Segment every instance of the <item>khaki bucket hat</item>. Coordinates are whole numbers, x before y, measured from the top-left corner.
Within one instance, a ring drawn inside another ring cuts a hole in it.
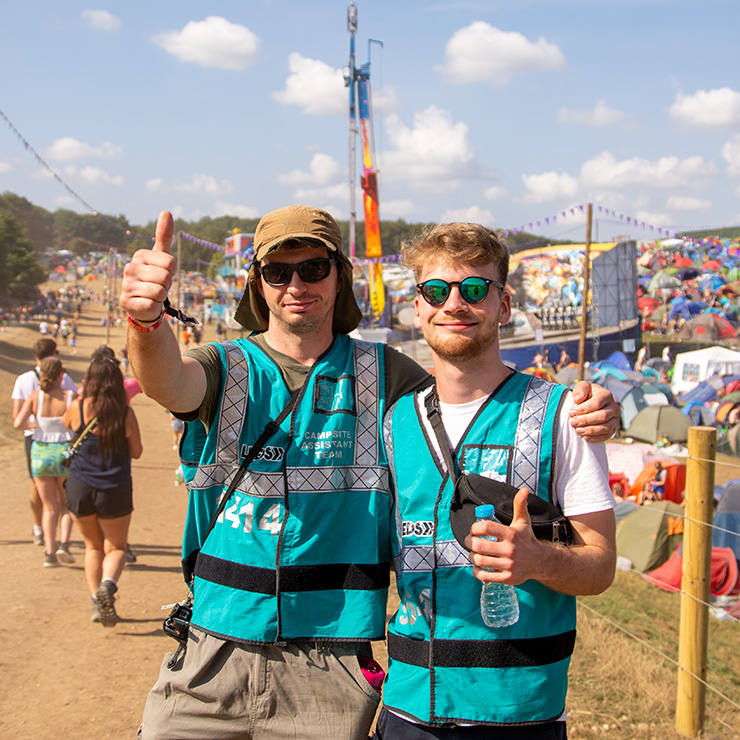
[[[347,334],[358,326],[362,316],[352,289],[353,276],[352,265],[342,252],[342,240],[340,228],[332,216],[322,209],[299,205],[285,207],[266,214],[260,221],[256,230],[254,242],[254,259],[248,270],[246,287],[235,312],[235,320],[248,331],[262,332],[267,329],[269,313],[267,306],[257,287],[258,276],[256,265],[268,254],[278,249],[287,241],[299,241],[316,248],[324,247],[337,256],[340,285],[334,311],[333,330],[337,333]]]

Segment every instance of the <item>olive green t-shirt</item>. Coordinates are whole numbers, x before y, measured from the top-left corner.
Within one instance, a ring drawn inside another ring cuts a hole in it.
[[[200,419],[208,430],[215,416],[220,396],[221,378],[221,355],[216,344],[211,343],[187,351],[186,356],[196,358],[204,368],[207,382],[206,393],[200,407],[192,412],[174,414],[179,418],[188,421]],[[406,393],[426,386],[432,382],[431,376],[409,357],[387,346],[385,354],[386,386],[385,391],[386,409]],[[266,353],[278,366],[290,392],[294,393],[301,388],[311,367],[303,364],[269,346],[265,340],[263,334],[254,334],[248,338]]]

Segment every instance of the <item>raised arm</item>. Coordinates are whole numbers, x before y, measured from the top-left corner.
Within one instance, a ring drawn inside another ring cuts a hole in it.
[[[188,412],[199,408],[205,394],[206,380],[204,370],[196,360],[182,357],[176,338],[167,322],[164,320],[149,332],[129,325],[127,343],[131,367],[144,393],[171,411]],[[163,211],[158,217],[154,248],[138,250],[124,270],[120,305],[134,320],[145,326],[162,315],[164,303],[175,275],[176,263],[170,252],[173,235],[173,220],[171,212]]]
[[[470,558],[474,565],[474,574],[479,580],[517,585],[532,579],[558,592],[569,595],[601,594],[613,581],[616,563],[615,517],[612,509],[604,511],[569,517],[574,531],[574,544],[567,546],[537,540],[533,534],[526,503],[527,489],[520,489],[514,500],[514,516],[510,526],[488,521],[474,523],[465,544],[472,549]],[[495,536],[498,541],[494,542],[477,536],[483,534]]]

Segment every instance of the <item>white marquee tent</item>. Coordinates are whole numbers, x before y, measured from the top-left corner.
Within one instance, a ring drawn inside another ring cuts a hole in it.
[[[711,375],[740,375],[740,352],[731,350],[720,346],[716,346],[679,354],[676,357],[671,388],[675,395],[690,390]]]

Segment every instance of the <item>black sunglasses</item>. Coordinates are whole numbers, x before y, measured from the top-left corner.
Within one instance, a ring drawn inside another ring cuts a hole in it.
[[[479,277],[468,277],[461,281],[447,281],[439,279],[433,279],[417,284],[417,289],[427,303],[434,307],[440,307],[446,302],[450,294],[452,286],[458,286],[462,298],[469,304],[479,304],[487,297],[490,285],[494,285],[500,289],[504,289],[503,284],[498,281]]]
[[[266,283],[274,287],[289,285],[295,271],[299,277],[304,283],[313,283],[323,280],[330,274],[331,266],[337,264],[337,259],[331,258],[319,257],[293,264],[285,263],[266,263],[256,268]]]

